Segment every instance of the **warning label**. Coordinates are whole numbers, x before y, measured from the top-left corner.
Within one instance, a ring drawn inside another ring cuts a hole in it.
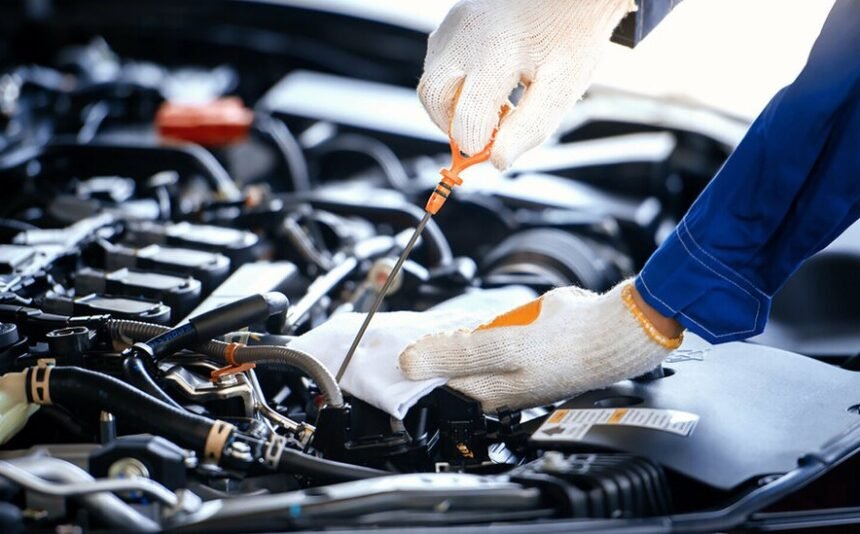
[[[648,408],[619,408],[615,409],[564,409],[556,410],[550,416],[532,436],[532,439],[540,441],[580,441],[594,425],[609,425],[638,427],[667,432],[687,437],[693,432],[699,419],[698,415],[684,411]]]

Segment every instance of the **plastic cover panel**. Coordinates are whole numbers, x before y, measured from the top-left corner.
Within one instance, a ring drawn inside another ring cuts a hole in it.
[[[735,343],[713,346],[690,334],[682,347],[668,358],[663,366],[675,372],[670,376],[645,382],[622,381],[606,389],[587,393],[565,404],[563,408],[593,408],[608,405],[623,406],[628,399],[609,399],[613,397],[638,397],[642,402],[630,407],[680,410],[697,414],[700,418],[693,432],[688,437],[659,430],[617,425],[594,425],[578,441],[562,444],[555,443],[547,448],[606,448],[645,456],[664,466],[721,489],[729,489],[758,476],[789,471],[797,466],[798,457],[819,451],[834,439],[860,424],[860,415],[848,410],[860,401],[860,375],[793,353],[747,343]],[[539,443],[540,433],[531,438]]]

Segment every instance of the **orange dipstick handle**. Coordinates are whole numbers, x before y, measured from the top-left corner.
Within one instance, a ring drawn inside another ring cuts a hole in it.
[[[463,170],[474,165],[488,160],[495,140],[495,136],[504,117],[510,109],[509,105],[504,105],[499,114],[499,123],[493,131],[489,142],[481,151],[470,156],[465,156],[460,150],[459,146],[449,132],[449,139],[452,161],[450,167],[440,171],[442,178],[430,196],[425,206],[425,211],[435,216],[449,197],[454,187],[461,185],[463,181],[459,175]]]

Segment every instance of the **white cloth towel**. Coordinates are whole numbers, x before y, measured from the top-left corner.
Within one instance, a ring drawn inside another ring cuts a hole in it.
[[[414,381],[403,376],[398,363],[399,354],[410,343],[426,335],[464,328],[474,328],[495,316],[536,297],[535,292],[523,285],[491,290],[476,290],[445,302],[425,312],[403,312],[381,313],[374,317],[341,382],[343,390],[401,420],[417,401],[435,388],[445,384],[448,379],[436,378]],[[329,321],[290,342],[290,346],[316,356],[334,375],[344,359],[347,351],[365,315],[353,312],[334,315]]]

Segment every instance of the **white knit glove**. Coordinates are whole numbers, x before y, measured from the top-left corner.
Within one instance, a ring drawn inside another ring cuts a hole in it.
[[[589,85],[596,66],[615,28],[626,13],[635,9],[635,0],[462,0],[453,7],[439,27],[429,37],[423,75],[418,86],[418,94],[433,121],[445,132],[449,131],[466,154],[474,154],[486,146],[498,121],[499,110],[518,83],[522,82],[527,89],[517,108],[504,121],[498,132],[490,159],[498,169],[505,169],[522,153],[544,141],[559,125],[564,114],[582,95]],[[454,111],[454,99],[461,84],[462,88]]]
[[[603,295],[572,287],[551,290],[542,297],[500,316],[474,330],[460,330],[450,333],[427,336],[409,345],[400,355],[400,368],[409,379],[417,380],[440,376],[449,378],[449,386],[481,401],[484,411],[495,411],[502,406],[514,409],[543,405],[645,373],[658,365],[681,340],[664,338],[644,318],[632,302],[630,282],[625,282]]]

